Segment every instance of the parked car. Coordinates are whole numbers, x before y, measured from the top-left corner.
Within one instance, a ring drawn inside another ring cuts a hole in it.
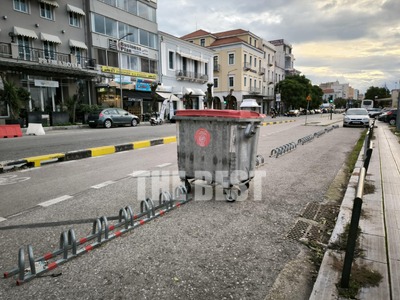
[[[300,111],[296,109],[292,110],[289,110],[287,114],[287,116],[291,116],[289,117],[293,116],[298,117],[300,115]]]
[[[368,114],[370,117],[371,118],[375,118],[382,114],[382,109],[380,108],[369,108],[368,110],[367,108]]]
[[[367,109],[363,108],[349,108],[343,115],[343,127],[354,126],[363,126],[368,127],[370,124],[370,117],[369,117]]]
[[[106,108],[104,109],[98,110],[89,114],[88,119],[88,123],[91,128],[94,128],[100,126],[107,128],[111,128],[113,126],[125,125],[136,126],[141,122],[138,116],[134,115],[123,109],[119,108]]]
[[[397,113],[397,108],[396,108],[388,110],[384,113],[381,114],[378,118],[378,120],[389,123],[391,125],[396,125]]]

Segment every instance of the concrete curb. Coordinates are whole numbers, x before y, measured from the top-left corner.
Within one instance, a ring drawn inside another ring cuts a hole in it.
[[[5,170],[15,168],[27,166],[28,167],[40,167],[44,163],[67,161],[80,159],[111,154],[123,151],[135,150],[137,149],[149,147],[157,145],[166,144],[176,142],[176,136],[171,136],[167,137],[150,140],[145,140],[110,146],[104,146],[85,149],[73,151],[62,153],[56,153],[38,156],[29,157],[13,161],[6,161],[0,163],[0,173],[4,172]]]

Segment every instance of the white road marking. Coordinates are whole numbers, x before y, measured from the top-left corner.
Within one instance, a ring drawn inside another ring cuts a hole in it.
[[[149,171],[145,170],[138,170],[140,171],[136,171],[130,174],[128,174],[128,176],[135,177],[139,177],[140,175],[144,175],[144,174],[148,175]]]
[[[102,188],[115,183],[115,181],[108,181],[92,186],[91,187],[91,188],[98,189]]]
[[[8,219],[0,217],[0,222],[6,221]]]
[[[65,195],[63,196],[46,201],[38,204],[38,205],[43,207],[47,207],[54,204],[67,200],[73,198],[73,196]]]
[[[156,167],[160,168],[166,167],[172,165],[172,163],[163,163],[165,164],[161,164]]]

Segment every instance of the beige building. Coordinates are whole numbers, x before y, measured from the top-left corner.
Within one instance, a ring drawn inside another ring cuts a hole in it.
[[[292,46],[284,40],[265,41],[251,32],[239,29],[224,32],[212,33],[203,30],[199,30],[181,37],[183,39],[209,48],[215,51],[214,60],[214,76],[213,80],[214,88],[214,96],[218,99],[221,104],[221,108],[234,109],[238,109],[243,100],[250,98],[256,99],[257,103],[261,106],[261,112],[265,113],[269,113],[272,107],[279,108],[279,98],[275,95],[280,92],[275,90],[276,84],[285,79],[285,75],[300,74],[300,72],[294,69],[294,57],[292,51]],[[218,107],[218,101],[216,101],[216,107]]]
[[[240,29],[216,33],[207,32],[203,30],[199,30],[181,37],[182,39],[211,49],[215,51],[214,57],[213,88],[215,100],[214,108],[239,109],[243,99],[250,98],[254,98],[262,107],[262,112],[266,113],[269,109],[273,100],[273,92],[275,60],[275,53],[274,46],[269,43],[265,43],[261,38],[250,32]]]

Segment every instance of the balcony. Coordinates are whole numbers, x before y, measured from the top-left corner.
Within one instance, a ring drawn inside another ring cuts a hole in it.
[[[65,75],[76,75],[76,77],[85,76],[94,77],[98,76],[96,69],[96,60],[81,56],[76,56],[72,54],[45,50],[37,48],[25,47],[20,47],[16,44],[0,43],[0,68],[6,68],[21,72],[28,72],[33,75],[36,74],[40,75],[44,72],[48,72],[57,73]]]
[[[243,69],[244,71],[248,71],[251,70],[251,64],[248,62],[244,62]]]
[[[260,67],[258,73],[260,75],[264,75],[265,73],[265,68],[264,67]]]
[[[176,73],[176,79],[178,80],[185,81],[189,81],[194,82],[201,83],[203,84],[207,82],[209,78],[207,74],[198,73],[185,70],[177,70]]]
[[[261,88],[254,87],[250,87],[249,90],[249,94],[256,95],[256,94],[260,94],[261,92]]]
[[[213,71],[218,72],[220,71],[220,64],[214,64],[213,69]]]

